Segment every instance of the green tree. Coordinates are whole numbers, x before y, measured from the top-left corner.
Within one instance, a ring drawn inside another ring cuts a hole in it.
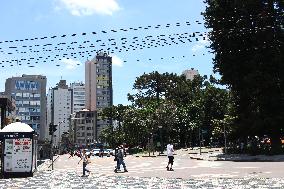
[[[182,147],[187,146],[190,140],[198,140],[198,135],[195,139],[192,136],[192,132],[198,133],[198,128],[201,127],[201,122],[202,124],[201,118],[203,114],[201,104],[202,91],[203,83],[206,77],[197,76],[192,80],[186,80],[185,76],[176,76],[171,78],[171,82],[167,89],[166,96],[167,101],[171,102],[176,108],[175,114],[176,120],[175,128],[178,132],[176,136],[181,146]],[[191,142],[195,143],[194,141]]]
[[[202,91],[203,96],[202,97],[202,104],[204,115],[202,125],[202,129],[206,131],[206,133],[204,136],[207,145],[209,143],[210,139],[212,136],[212,132],[214,128],[214,124],[213,120],[222,122],[225,118],[226,114],[228,114],[228,106],[231,102],[229,91],[225,89],[218,88],[209,82],[207,80],[204,85],[205,85],[205,87]]]
[[[113,120],[117,121],[117,128],[114,128],[114,126],[111,121],[108,128],[104,130],[104,132],[100,135],[103,135],[99,138],[106,140],[104,141],[110,143],[113,148],[116,145],[121,144],[124,142],[125,136],[124,130],[122,125],[124,118],[124,117],[126,110],[130,107],[119,104],[117,106],[113,106],[104,108],[101,113],[102,119],[109,120]]]
[[[281,128],[284,123],[284,52],[284,32],[283,27],[284,23],[283,14],[284,4],[282,0],[237,0],[233,1],[217,0],[205,0],[207,6],[205,14],[206,27],[211,29],[209,36],[211,43],[210,47],[213,51],[215,55],[214,62],[214,71],[220,73],[221,77],[221,81],[229,86],[236,103],[236,110],[237,116],[236,123],[239,129],[246,132],[240,132],[243,136],[269,134],[272,139],[272,147],[276,152],[280,146]]]

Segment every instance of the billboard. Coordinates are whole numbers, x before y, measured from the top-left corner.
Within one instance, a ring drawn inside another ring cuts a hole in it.
[[[4,158],[4,171],[7,172],[29,172],[31,171],[32,161],[32,139],[28,138],[21,138],[19,139],[5,139],[5,143],[4,154],[5,154]]]
[[[40,88],[40,83],[36,81],[20,81],[16,80],[15,83],[15,89],[18,90],[39,90]]]

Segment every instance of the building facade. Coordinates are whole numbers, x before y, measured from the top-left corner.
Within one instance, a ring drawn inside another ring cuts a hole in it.
[[[72,89],[72,113],[75,113],[80,111],[84,109],[85,109],[85,87],[84,83],[80,82],[75,82],[70,84],[70,88]]]
[[[85,64],[85,78],[86,100],[86,109],[97,112],[96,121],[96,135],[95,139],[98,141],[101,130],[107,126],[111,124],[111,120],[103,120],[100,115],[103,108],[113,106],[113,100],[112,77],[112,58],[106,53],[102,52],[98,53],[94,59],[90,61],[88,60]]]
[[[2,129],[11,122],[16,119],[16,109],[15,100],[10,96],[5,95],[0,93],[0,127],[1,125],[0,129]]]
[[[82,147],[90,145],[96,142],[96,112],[94,111],[90,111],[86,109],[85,109],[78,111],[72,119],[71,117],[72,122],[73,130],[72,128],[74,135],[73,134],[74,139],[74,142],[77,148],[78,147]]]
[[[199,74],[198,70],[194,70],[194,68],[189,69],[191,70],[186,70],[182,72],[182,75],[186,75],[185,76],[187,80],[190,79],[188,80],[193,80],[194,78],[194,76],[199,75]]]
[[[49,124],[53,124],[57,125],[57,129],[54,134],[53,141],[54,146],[58,146],[59,148],[62,139],[62,135],[67,133],[69,132],[70,120],[70,116],[72,112],[72,89],[69,88],[66,84],[66,80],[60,80],[56,87],[49,89],[48,95],[47,98],[47,127],[45,133],[46,133],[45,137],[50,140],[51,136],[49,134]]]
[[[44,140],[44,134],[46,126],[46,82],[47,80],[45,76],[39,75],[25,75],[25,74],[20,77],[14,77],[6,79],[5,88],[5,94],[12,97],[15,101],[16,107],[16,115],[22,122],[27,124],[31,126],[35,130],[39,136],[39,140]]]

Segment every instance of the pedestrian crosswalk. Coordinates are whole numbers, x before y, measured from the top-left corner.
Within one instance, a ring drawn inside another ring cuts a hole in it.
[[[132,173],[144,173],[156,171],[166,171],[167,161],[168,161],[166,157],[162,158],[160,158],[160,161],[155,161],[151,158],[144,158],[141,162],[141,159],[137,158],[133,158],[133,156],[125,157],[125,161],[128,171]],[[116,165],[116,161],[113,161],[113,157],[107,157],[101,158],[94,156],[93,158],[93,155],[90,159],[91,163],[87,165],[87,169],[94,173],[113,174]],[[78,174],[83,172],[82,171],[82,166],[81,164],[77,164],[75,163],[81,159],[77,157],[70,158],[62,157],[57,160],[56,164],[61,166],[56,169],[67,170],[73,170],[77,172]],[[177,169],[184,169],[184,167],[181,167],[179,163],[180,160],[177,157],[174,162],[174,168]],[[69,166],[73,163],[74,166]],[[121,168],[123,170],[122,165]]]

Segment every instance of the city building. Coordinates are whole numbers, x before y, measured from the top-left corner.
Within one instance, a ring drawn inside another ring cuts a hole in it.
[[[60,80],[56,87],[49,89],[49,91],[47,97],[47,125],[45,133],[45,138],[49,139],[50,141],[51,137],[49,134],[49,124],[53,124],[57,125],[57,129],[54,134],[53,142],[54,146],[55,146],[59,147],[61,142],[62,137],[60,137],[64,134],[69,133],[70,117],[70,116],[72,112],[72,89],[70,89],[66,83],[66,80]]]
[[[100,131],[108,125],[112,124],[112,120],[102,120],[101,116],[99,116],[103,108],[112,106],[113,104],[112,76],[112,58],[106,52],[101,52],[97,54],[95,58],[90,61],[86,61],[85,66],[85,78],[86,100],[86,109],[97,112],[96,121],[96,134],[95,139],[97,140],[99,139]]]
[[[20,77],[14,77],[6,79],[5,88],[5,94],[12,97],[15,101],[16,105],[16,115],[22,122],[27,124],[31,126],[35,130],[39,136],[39,140],[44,140],[44,133],[46,126],[46,84],[47,80],[45,76],[41,75],[25,75],[25,74]]]
[[[182,75],[186,75],[185,76],[187,80],[190,79],[188,80],[193,80],[194,78],[194,76],[199,75],[199,74],[198,70],[194,70],[194,68],[191,68],[191,70],[186,70],[182,72]]]
[[[70,132],[74,138],[74,140],[73,140],[77,148],[78,147],[85,147],[92,144],[96,142],[96,112],[94,111],[90,111],[86,109],[84,109],[76,113],[75,116],[71,118],[72,124],[71,124],[73,128],[72,129]]]
[[[0,129],[3,129],[4,127],[5,126],[12,122],[12,121],[16,119],[16,109],[15,100],[10,96],[5,95],[4,93],[0,93],[0,127],[1,125]]]
[[[85,87],[84,83],[80,82],[75,82],[70,84],[70,88],[72,89],[72,113],[75,113],[80,111],[81,110],[85,109]]]

